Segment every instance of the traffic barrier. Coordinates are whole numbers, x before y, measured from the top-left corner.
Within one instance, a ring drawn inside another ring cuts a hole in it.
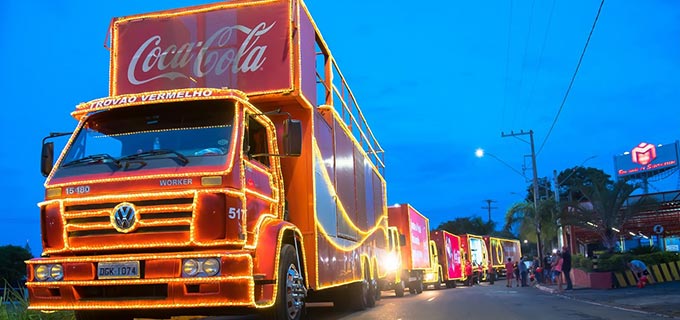
[[[673,262],[669,262],[671,263],[668,263],[669,268],[674,280],[680,280],[680,275],[678,271],[678,269],[675,263]]]
[[[662,263],[660,266],[662,272],[666,281],[673,281],[673,279],[671,275],[667,264],[666,263]]]
[[[664,279],[662,275],[658,265],[653,265],[652,268],[653,274],[656,281],[657,282],[664,282]]]

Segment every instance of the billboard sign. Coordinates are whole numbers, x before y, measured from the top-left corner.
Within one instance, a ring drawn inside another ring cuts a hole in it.
[[[450,233],[444,232],[445,243],[445,252],[447,263],[447,267],[448,279],[455,279],[462,278],[463,274],[461,264],[461,249],[460,238]]]
[[[430,268],[429,251],[429,235],[428,220],[414,209],[409,206],[409,227],[411,235],[411,254],[413,265],[413,269],[424,268]]]
[[[666,170],[674,168],[678,166],[678,141],[664,145],[656,145],[644,142],[640,143],[629,151],[621,155],[615,156],[615,168],[618,177],[638,175],[654,175]]]
[[[292,87],[290,32],[291,10],[287,1],[258,5],[238,5],[222,4],[195,10],[162,12],[114,19],[112,33],[111,74],[111,95],[185,88],[226,88],[238,89],[249,94],[284,90]]]

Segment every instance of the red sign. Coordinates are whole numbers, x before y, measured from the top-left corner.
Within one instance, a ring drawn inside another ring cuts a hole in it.
[[[641,142],[637,147],[633,148],[631,152],[632,162],[637,163],[641,165],[647,165],[656,158],[656,149],[654,145],[645,142]]]
[[[429,232],[427,219],[409,206],[409,227],[411,235],[411,255],[414,269],[425,268],[430,268],[429,251]]]
[[[460,239],[458,237],[448,233],[444,233],[445,243],[445,251],[447,263],[447,267],[448,279],[455,279],[463,277],[461,266]]]
[[[289,89],[292,85],[290,27],[291,15],[288,1],[248,6],[221,4],[199,10],[180,12],[164,12],[118,19],[114,23],[112,37],[111,76],[111,95],[184,88],[221,88],[226,87],[250,93],[267,92]]]

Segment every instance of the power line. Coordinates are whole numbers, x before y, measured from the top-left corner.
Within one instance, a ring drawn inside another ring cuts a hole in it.
[[[506,52],[506,60],[505,77],[504,100],[503,108],[502,113],[502,123],[505,123],[505,115],[507,107],[508,94],[509,80],[509,67],[511,40],[512,32],[512,28],[513,0],[510,0],[510,7],[508,21],[509,19],[508,26],[508,36]]]
[[[541,70],[542,64],[542,60],[545,48],[551,27],[555,4],[555,0],[553,0],[550,11],[548,21],[544,35],[543,40],[539,54],[539,59],[536,74],[533,80],[529,95],[529,99],[526,110],[531,109],[533,106],[534,94],[537,80]]]
[[[605,0],[602,0],[592,26],[588,37],[583,49],[576,67],[562,101],[557,113],[548,132],[539,149],[537,153],[539,155],[551,134],[562,111],[574,82],[581,65],[590,41],[593,34],[601,12]]]

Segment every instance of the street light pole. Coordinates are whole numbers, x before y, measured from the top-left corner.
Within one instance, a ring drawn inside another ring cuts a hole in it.
[[[508,134],[501,133],[501,137],[505,137],[523,135],[530,134],[531,157],[532,161],[533,181],[533,191],[534,221],[535,226],[536,230],[537,240],[537,252],[539,259],[540,264],[543,265],[543,249],[541,235],[542,231],[539,211],[538,210],[538,180],[536,162],[536,158],[533,135],[533,129],[528,132],[520,131],[520,133],[516,133],[512,132]]]

